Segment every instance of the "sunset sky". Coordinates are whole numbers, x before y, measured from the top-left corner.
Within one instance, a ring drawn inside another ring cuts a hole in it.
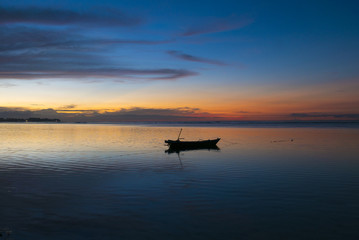
[[[251,120],[359,120],[359,1],[185,1],[147,1],[83,0],[41,1],[1,0],[0,5],[0,118],[22,118],[35,117],[58,118],[64,121],[166,121]]]

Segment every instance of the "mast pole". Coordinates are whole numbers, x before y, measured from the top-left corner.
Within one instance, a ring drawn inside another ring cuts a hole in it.
[[[179,133],[177,141],[179,141],[182,130],[182,127],[180,130],[180,133]]]

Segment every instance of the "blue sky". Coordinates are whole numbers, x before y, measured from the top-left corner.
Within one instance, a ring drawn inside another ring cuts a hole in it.
[[[71,117],[84,117],[82,110],[91,110],[97,114],[143,109],[168,110],[173,111],[177,117],[224,119],[264,118],[270,116],[279,119],[297,112],[313,115],[357,114],[355,107],[359,100],[356,96],[358,92],[359,32],[359,3],[352,1],[128,1],[5,1],[0,3],[0,87],[0,116],[16,115],[20,110],[35,114],[42,109],[53,109],[55,117],[64,106],[74,106]],[[294,104],[284,107],[268,103],[269,99]],[[336,109],[320,108],[326,104],[342,106]],[[300,97],[308,99],[309,94],[312,102],[301,104]],[[261,112],[260,116],[255,114],[242,115],[237,112]],[[193,113],[186,111],[180,112],[185,108],[191,108]],[[217,101],[210,100],[215,94]],[[56,95],[56,101],[50,97]]]

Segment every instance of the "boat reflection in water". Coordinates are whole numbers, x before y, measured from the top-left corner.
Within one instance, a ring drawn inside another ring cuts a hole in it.
[[[165,153],[166,153],[170,154],[175,153],[179,154],[180,152],[187,151],[203,150],[214,151],[220,151],[220,148],[215,145],[216,146],[202,147],[197,147],[181,148],[177,148],[169,147],[166,151],[165,149]]]

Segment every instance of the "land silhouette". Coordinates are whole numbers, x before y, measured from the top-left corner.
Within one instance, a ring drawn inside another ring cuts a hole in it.
[[[40,118],[29,118],[25,119],[19,118],[0,118],[0,122],[61,122],[61,120],[59,119]]]

